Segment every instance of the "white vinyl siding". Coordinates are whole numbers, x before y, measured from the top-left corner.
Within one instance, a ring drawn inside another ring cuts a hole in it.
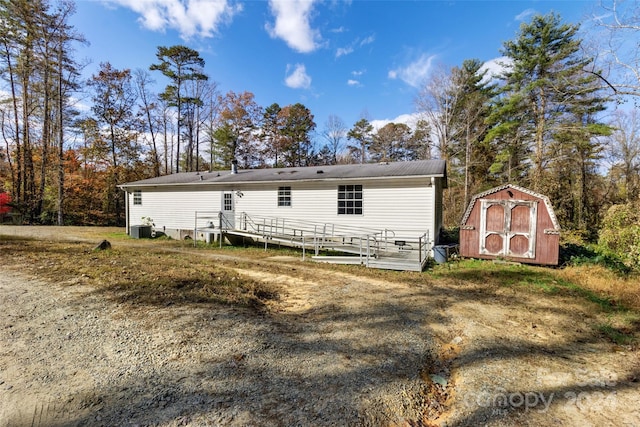
[[[399,234],[406,232],[411,235],[428,231],[430,239],[436,238],[441,219],[435,215],[436,186],[430,186],[430,179],[404,178],[360,180],[356,183],[340,182],[333,180],[314,182],[288,182],[284,185],[277,183],[235,184],[231,196],[235,205],[235,212],[237,217],[244,213],[256,217],[273,217],[358,227],[364,227],[380,230],[392,230]],[[143,217],[151,217],[157,228],[192,230],[194,226],[195,211],[220,211],[222,207],[223,193],[233,189],[220,186],[210,186],[194,191],[188,188],[173,188],[169,191],[158,189],[142,189],[144,205],[130,205],[130,225],[140,225]],[[362,215],[337,215],[337,193],[340,185],[362,185]],[[280,187],[290,187],[291,195],[295,194],[295,203],[283,210],[274,199]],[[133,202],[133,191],[128,195]]]
[[[338,215],[336,207],[338,184],[334,181],[310,183],[291,183],[291,190],[295,195],[295,202],[285,215],[272,200],[277,184],[258,184],[241,186],[243,197],[236,199],[236,213],[245,212],[249,215],[268,217],[283,217],[298,220],[373,228],[381,230],[387,229],[394,230],[429,231],[432,239],[434,230],[434,187],[430,187],[427,180],[407,179],[362,181],[363,215]]]
[[[179,229],[190,230],[194,228],[195,218],[195,211],[219,212],[221,208],[221,191],[188,191],[174,190],[170,191],[152,190],[142,190],[145,205],[130,205],[130,225],[141,225],[143,217],[151,217],[157,230],[163,227],[170,229]]]

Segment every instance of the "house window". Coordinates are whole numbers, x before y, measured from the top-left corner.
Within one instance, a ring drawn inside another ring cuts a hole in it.
[[[226,211],[232,211],[233,209],[233,194],[231,193],[224,193],[223,198],[223,210]]]
[[[338,189],[338,215],[363,215],[363,198],[362,185],[340,185]]]
[[[278,190],[278,207],[290,207],[291,205],[291,187],[287,186],[288,187],[279,187]]]
[[[136,205],[142,205],[142,199],[141,190],[134,190],[133,193],[133,204]]]

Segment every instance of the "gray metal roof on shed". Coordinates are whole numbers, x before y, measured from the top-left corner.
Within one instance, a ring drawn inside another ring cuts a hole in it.
[[[196,185],[238,183],[255,183],[340,180],[400,177],[441,177],[446,178],[446,168],[444,160],[420,160],[416,161],[322,166],[252,169],[239,169],[235,174],[230,171],[194,172],[179,173],[127,183],[119,186],[123,189],[141,187]]]

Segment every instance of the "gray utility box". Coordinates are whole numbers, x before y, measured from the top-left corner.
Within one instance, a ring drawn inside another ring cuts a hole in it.
[[[130,227],[130,237],[137,239],[144,238],[151,238],[151,226],[143,225],[134,225]]]

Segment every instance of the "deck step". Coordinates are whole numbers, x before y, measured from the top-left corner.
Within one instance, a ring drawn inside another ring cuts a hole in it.
[[[423,271],[423,265],[416,260],[410,260],[399,258],[384,257],[382,258],[370,258],[367,266],[373,268],[402,271]],[[366,263],[366,258],[357,256],[335,256],[319,255],[311,257],[313,261],[328,263],[350,265],[358,265]]]
[[[319,262],[336,264],[353,265],[359,265],[363,263],[362,257],[358,256],[331,256],[320,255],[316,256],[312,256],[311,259],[314,261]]]

